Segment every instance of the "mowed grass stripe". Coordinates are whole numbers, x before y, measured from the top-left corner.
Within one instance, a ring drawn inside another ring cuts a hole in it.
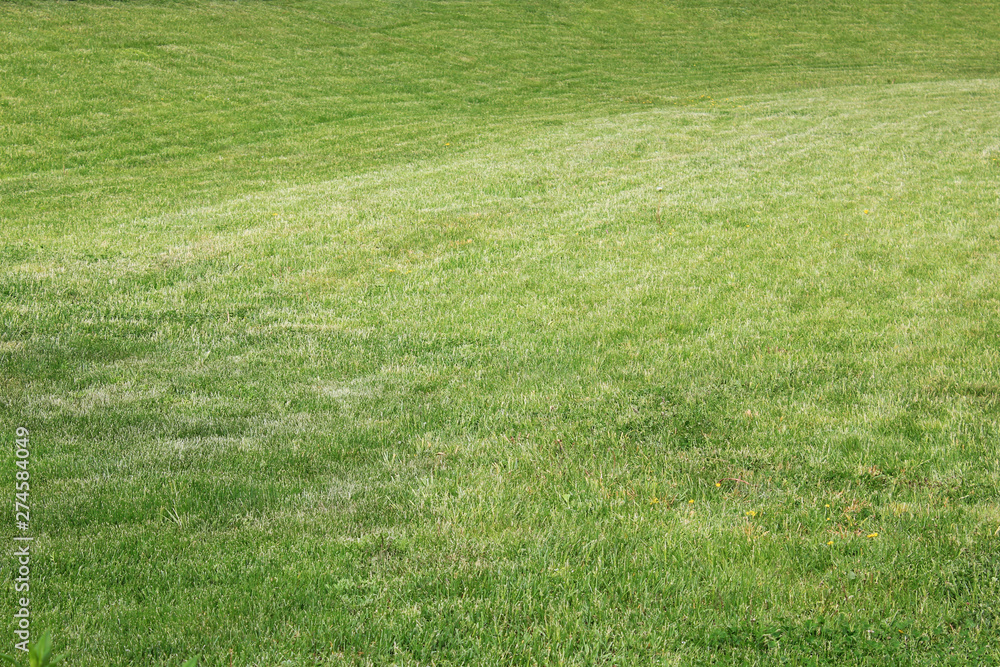
[[[996,75],[999,23],[980,3],[922,3],[919,11],[891,3],[816,9],[809,3],[692,3],[622,8],[618,3],[492,3],[480,6],[446,3],[373,7],[365,3],[228,4],[224,3],[88,3],[68,6],[20,1],[5,6],[10,25],[0,57],[4,72],[5,146],[0,217],[57,226],[113,208],[143,215],[177,206],[180,200],[209,203],[283,182],[301,182],[431,155],[439,137],[459,139],[454,145],[518,139],[520,129],[560,120],[561,115],[624,110],[639,103],[667,104],[692,96],[774,91],[845,84]]]

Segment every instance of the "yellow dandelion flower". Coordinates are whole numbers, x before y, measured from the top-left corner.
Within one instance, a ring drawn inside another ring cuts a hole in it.
[[[696,500],[692,499],[688,501],[690,505],[691,504],[694,504]]]
[[[835,543],[832,540],[827,542],[827,545],[832,545]]]
[[[714,485],[717,487],[721,487],[721,483],[718,482]]]
[[[878,537],[878,533],[876,532],[875,532],[867,535],[868,538],[874,538]]]

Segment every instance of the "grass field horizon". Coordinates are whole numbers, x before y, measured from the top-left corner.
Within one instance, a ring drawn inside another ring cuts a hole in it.
[[[0,2],[0,373],[7,493],[14,495],[16,428],[31,430],[32,633],[52,630],[56,651],[70,665],[199,665],[648,664],[999,665],[1000,531],[1000,17],[987,2],[429,2],[107,2]],[[9,584],[2,607],[12,619],[17,597]],[[17,533],[12,516],[1,528],[8,545]]]

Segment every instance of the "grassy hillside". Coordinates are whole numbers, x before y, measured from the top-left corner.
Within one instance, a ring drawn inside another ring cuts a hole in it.
[[[1000,256],[1000,14],[987,2],[292,2],[78,2],[0,4],[0,429],[11,444],[18,426],[31,430],[32,629],[51,629],[69,665],[176,665],[195,654],[203,665],[480,664],[996,664],[1000,581]],[[14,496],[15,454],[5,453],[5,492]],[[1,603],[11,619],[17,598],[10,588]],[[0,535],[22,535],[10,518]]]

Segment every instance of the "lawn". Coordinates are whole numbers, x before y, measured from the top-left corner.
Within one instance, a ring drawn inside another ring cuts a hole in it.
[[[31,536],[31,638],[48,629],[69,666],[178,666],[194,655],[203,667],[302,665],[1000,665],[1000,15],[989,1],[407,0],[1,1],[0,7],[0,430],[6,443],[0,476],[12,510],[1,524],[7,628],[0,653],[14,653],[18,536]],[[30,529],[14,523],[17,428],[30,431]]]

